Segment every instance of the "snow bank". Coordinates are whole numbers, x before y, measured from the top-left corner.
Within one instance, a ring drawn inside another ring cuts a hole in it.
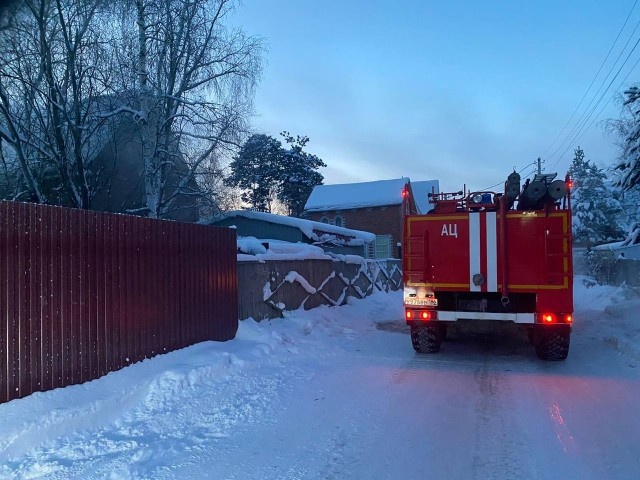
[[[175,471],[191,462],[212,467],[194,478],[215,477],[216,471],[209,454],[214,449],[224,458],[231,443],[229,437],[249,439],[257,427],[266,426],[274,442],[281,441],[281,425],[274,424],[276,398],[299,394],[291,391],[291,378],[306,379],[318,369],[317,359],[324,359],[329,363],[351,348],[354,338],[376,349],[390,340],[376,328],[375,322],[385,326],[403,327],[402,292],[385,294],[378,292],[362,300],[348,299],[349,304],[341,307],[321,307],[307,311],[285,312],[285,318],[258,322],[247,320],[241,322],[235,339],[224,343],[205,342],[132,365],[88,383],[37,394],[0,405],[0,478],[16,479],[33,478],[65,479],[70,478],[106,478],[115,479],[182,478]],[[640,302],[632,288],[597,285],[591,278],[576,276],[575,281],[575,339],[583,344],[604,343],[625,356],[640,356],[640,323],[636,320]],[[272,446],[261,442],[252,445],[240,444],[242,459],[251,467],[253,447],[270,454]],[[571,364],[554,366],[560,387],[565,389]],[[237,468],[238,475],[220,478],[244,478],[245,464]],[[411,356],[409,337],[400,339]],[[458,368],[447,367],[447,375],[459,374]],[[345,443],[330,443],[329,449],[341,448]],[[291,475],[277,478],[309,478],[302,475]],[[353,387],[349,385],[344,395],[353,395]],[[292,272],[289,279],[296,281],[296,275]],[[355,355],[367,355],[357,350]],[[371,374],[380,375],[376,368]]]
[[[316,246],[303,243],[292,243],[278,240],[264,239],[257,239],[254,237],[238,237],[238,248],[240,252],[237,257],[238,261],[256,261],[263,262],[269,260],[302,260],[309,259],[334,260],[334,256],[325,253],[323,249]],[[268,248],[264,247],[268,244]]]
[[[185,455],[195,453],[204,444],[230,436],[237,429],[269,421],[268,409],[273,397],[283,388],[282,370],[284,365],[290,371],[315,358],[320,358],[340,349],[340,341],[352,334],[365,335],[373,328],[371,318],[402,318],[401,292],[379,293],[338,308],[324,306],[308,311],[285,312],[286,318],[257,322],[251,319],[240,322],[236,338],[227,342],[205,342],[143,361],[85,384],[39,393],[0,405],[0,478],[107,478],[118,479],[171,477],[171,468],[181,463]],[[294,271],[290,273],[289,281],[299,281]]]

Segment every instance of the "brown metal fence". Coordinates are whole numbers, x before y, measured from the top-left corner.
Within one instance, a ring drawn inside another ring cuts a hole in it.
[[[88,381],[140,360],[206,340],[228,340],[234,338],[238,323],[236,244],[235,231],[230,229],[38,205],[0,201],[0,403],[41,391]]]

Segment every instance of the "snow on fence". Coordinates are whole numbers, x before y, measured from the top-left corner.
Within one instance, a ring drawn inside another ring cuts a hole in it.
[[[238,320],[236,242],[235,232],[230,229],[47,206],[0,201],[0,403],[41,391],[91,380],[145,358],[207,340],[228,340],[235,336]]]
[[[238,262],[239,306],[239,319],[253,318],[257,320],[279,317],[286,310],[311,309],[321,305],[341,305],[346,303],[348,297],[364,298],[376,289],[382,291],[397,290],[402,288],[401,260],[364,260],[355,263],[353,258],[349,261],[325,260],[320,259],[245,261]]]

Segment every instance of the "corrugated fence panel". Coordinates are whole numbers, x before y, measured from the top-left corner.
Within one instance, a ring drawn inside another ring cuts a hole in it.
[[[91,380],[140,360],[206,340],[226,341],[234,337],[238,326],[236,242],[235,231],[231,229],[29,204],[0,201],[0,403],[41,391]]]

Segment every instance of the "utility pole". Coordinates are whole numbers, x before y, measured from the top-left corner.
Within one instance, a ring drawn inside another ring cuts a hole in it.
[[[538,175],[541,175],[542,171],[541,166],[542,161],[540,157],[538,157],[537,162],[537,171]]]

